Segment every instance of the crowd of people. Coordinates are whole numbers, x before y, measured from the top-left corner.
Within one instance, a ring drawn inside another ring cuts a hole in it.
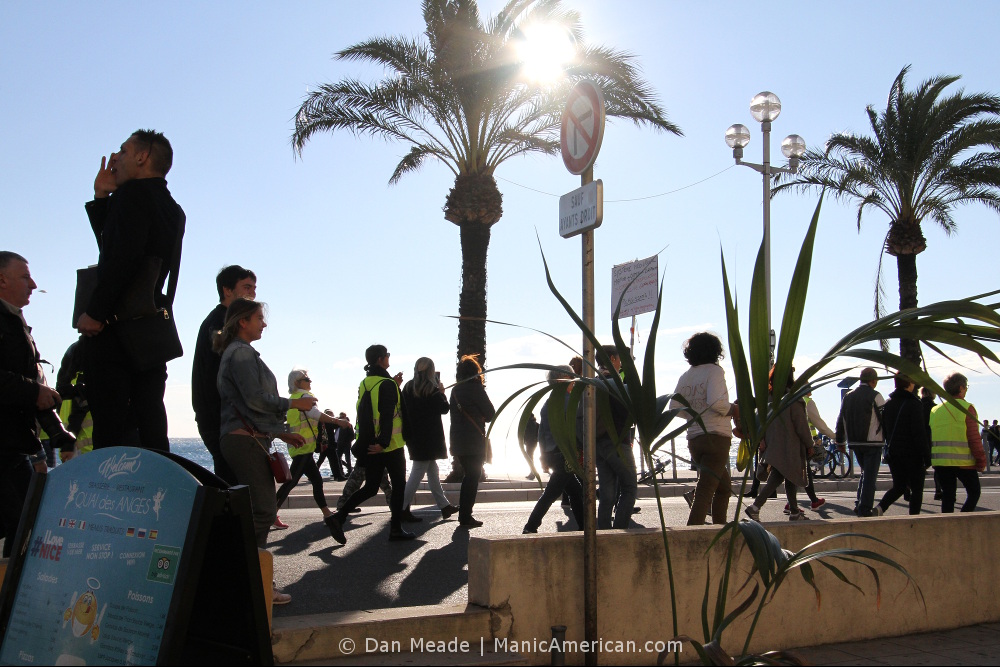
[[[264,305],[256,300],[256,274],[241,265],[223,267],[215,281],[220,302],[199,326],[192,363],[192,399],[198,430],[222,483],[249,487],[257,545],[264,549],[270,529],[286,527],[277,514],[292,488],[305,475],[332,539],[344,545],[349,515],[382,488],[391,509],[388,540],[413,540],[403,523],[421,521],[409,508],[425,476],[443,520],[456,514],[463,529],[483,526],[473,513],[484,466],[492,454],[486,428],[496,415],[477,358],[466,355],[456,365],[456,383],[448,395],[432,360],[421,356],[404,386],[402,373],[390,374],[390,351],[380,343],[369,346],[352,424],[347,414],[320,410],[307,369],[296,368],[287,375],[287,398],[254,346],[267,325]],[[41,445],[40,434],[64,461],[93,449],[122,445],[169,451],[164,397],[167,362],[181,355],[172,310],[186,217],[165,186],[174,153],[162,133],[139,129],[102,163],[94,183],[94,199],[85,205],[100,253],[96,270],[80,277],[73,321],[81,336],[65,353],[54,390],[48,386],[24,311],[35,288],[26,257],[0,250],[0,352],[0,529],[7,538],[15,535],[32,473],[55,463]],[[821,434],[850,449],[861,470],[855,505],[857,516],[879,516],[901,497],[908,499],[910,514],[920,513],[926,471],[932,466],[942,512],[954,512],[958,482],[967,490],[962,512],[974,510],[980,495],[978,472],[1000,459],[1000,425],[979,420],[974,406],[967,401],[968,378],[956,372],[942,382],[950,400],[938,402],[925,386],[918,399],[914,380],[897,373],[888,401],[877,390],[876,369],[863,369],[859,386],[845,395],[834,430],[827,426],[811,399],[797,400],[768,427],[761,450],[748,518],[758,521],[761,508],[783,482],[790,521],[807,518],[798,501],[798,488],[806,488],[813,511],[826,502],[814,494],[809,463]],[[739,405],[730,401],[722,361],[723,345],[716,335],[700,331],[685,342],[683,354],[691,367],[678,380],[672,405],[691,419],[687,434],[692,461],[700,473],[687,524],[726,522],[731,494],[730,448],[740,422]],[[568,457],[579,458],[579,442],[560,441],[554,422],[580,419],[573,387],[583,370],[581,357],[547,374],[555,398],[542,406],[536,437],[548,481],[522,532],[536,533],[552,503],[563,496],[580,528],[583,523],[583,485]],[[599,482],[598,529],[627,528],[635,510],[637,479],[629,413],[622,401],[605,393],[606,406],[596,424],[596,465]],[[328,507],[319,468],[326,456],[345,489],[335,511]],[[275,439],[288,444],[291,478],[276,490],[270,457]],[[449,456],[461,487],[457,506],[445,495],[437,462]],[[604,346],[598,356],[599,374],[609,381],[622,370],[616,347]],[[875,479],[887,458],[893,486],[876,504]],[[274,603],[287,603],[291,597],[275,589]],[[450,415],[450,436],[446,441],[442,417]],[[6,539],[3,555],[9,554],[14,540]],[[785,391],[795,382],[791,373],[784,383]],[[405,451],[411,462],[408,480]]]

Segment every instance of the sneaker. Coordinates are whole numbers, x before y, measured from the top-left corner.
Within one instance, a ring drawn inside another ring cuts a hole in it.
[[[281,521],[280,517],[276,515],[276,517],[272,525],[272,528],[278,530],[284,530],[289,528],[289,525]]]
[[[808,518],[803,510],[799,509],[796,513],[789,513],[789,521],[801,521],[808,520]]]
[[[482,521],[476,520],[474,517],[470,517],[460,520],[459,525],[463,527],[470,528],[476,528],[480,527],[484,525]]]
[[[869,516],[872,517],[880,517],[884,515],[884,510],[880,504],[876,504],[873,508]]]
[[[530,481],[535,479],[535,477],[534,473],[532,473],[526,476],[526,480]]]
[[[342,545],[346,544],[346,537],[343,530],[343,524],[336,514],[332,514],[324,519],[324,522],[327,526],[333,539]]]
[[[689,507],[689,508],[693,508],[693,503],[695,492],[694,490],[690,490],[682,494],[683,499],[685,500]]]
[[[361,511],[362,511],[360,507],[356,507],[352,509],[351,509],[349,513],[361,513]]]
[[[282,605],[287,604],[291,602],[291,595],[284,593],[280,592],[278,589],[274,589],[272,596],[272,605]]]
[[[453,505],[449,505],[441,509],[442,519],[445,520],[449,519],[452,516],[459,511],[458,507]]]
[[[823,506],[826,502],[825,498],[819,498],[811,503],[811,509],[814,511]]]
[[[790,504],[786,503],[783,509],[783,513],[787,515],[791,514],[790,513]]]
[[[537,530],[535,529],[531,529],[526,527],[522,530],[522,534],[537,534]]]
[[[744,510],[745,514],[752,520],[758,522],[760,521],[759,516],[759,510],[756,506],[751,504],[747,506]]]

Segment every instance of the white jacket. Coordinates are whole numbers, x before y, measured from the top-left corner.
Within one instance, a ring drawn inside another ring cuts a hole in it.
[[[717,363],[693,366],[679,378],[675,392],[685,398],[695,412],[690,417],[700,414],[708,433],[732,438],[731,420],[728,416],[732,408],[729,398],[723,369]],[[697,422],[692,422],[686,434],[689,440],[706,433]],[[676,401],[671,401],[670,408],[679,408],[683,405]],[[691,412],[686,410],[683,414]]]

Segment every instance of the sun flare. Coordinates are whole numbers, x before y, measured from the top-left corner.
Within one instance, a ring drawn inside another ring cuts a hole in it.
[[[538,83],[551,83],[563,75],[565,66],[573,61],[575,54],[575,45],[569,33],[559,25],[547,23],[536,23],[525,27],[523,31],[524,39],[517,44],[518,59],[522,62],[524,75],[528,80]]]

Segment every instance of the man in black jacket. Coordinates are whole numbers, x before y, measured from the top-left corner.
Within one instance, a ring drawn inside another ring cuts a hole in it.
[[[99,448],[125,444],[130,431],[137,427],[140,447],[168,451],[167,422],[163,399],[166,381],[166,362],[145,370],[136,370],[127,357],[117,322],[131,290],[136,290],[146,270],[160,260],[153,290],[155,307],[168,305],[162,291],[173,260],[178,257],[186,216],[168,191],[165,177],[171,167],[173,154],[170,144],[161,133],[140,129],[132,134],[109,159],[102,158],[101,167],[94,183],[95,199],[85,205],[100,251],[96,286],[75,327],[87,338],[83,347],[84,366],[94,424],[94,447]]]
[[[221,357],[212,348],[212,335],[223,328],[226,312],[230,304],[237,298],[256,299],[256,277],[253,271],[237,265],[231,265],[222,269],[217,276],[216,281],[220,302],[208,315],[200,326],[195,345],[191,379],[192,387],[192,404],[199,433],[207,449],[213,457],[215,474],[231,485],[237,484],[236,476],[222,455],[220,447],[221,401],[217,386],[217,380]]]
[[[881,462],[885,433],[882,427],[881,410],[886,401],[875,388],[878,382],[876,369],[867,367],[861,371],[859,386],[845,395],[836,427],[836,444],[848,443],[861,468],[855,512],[860,517],[867,517],[872,515],[877,478]]]
[[[0,254],[0,525],[6,538],[3,550],[4,558],[10,555],[32,472],[32,466],[41,473],[46,470],[45,457],[38,435],[38,423],[49,433],[52,444],[62,450],[61,457],[64,462],[73,456],[75,440],[62,426],[55,409],[60,403],[60,395],[41,381],[40,357],[22,312],[36,286],[30,275],[27,262],[21,255],[3,250]]]

